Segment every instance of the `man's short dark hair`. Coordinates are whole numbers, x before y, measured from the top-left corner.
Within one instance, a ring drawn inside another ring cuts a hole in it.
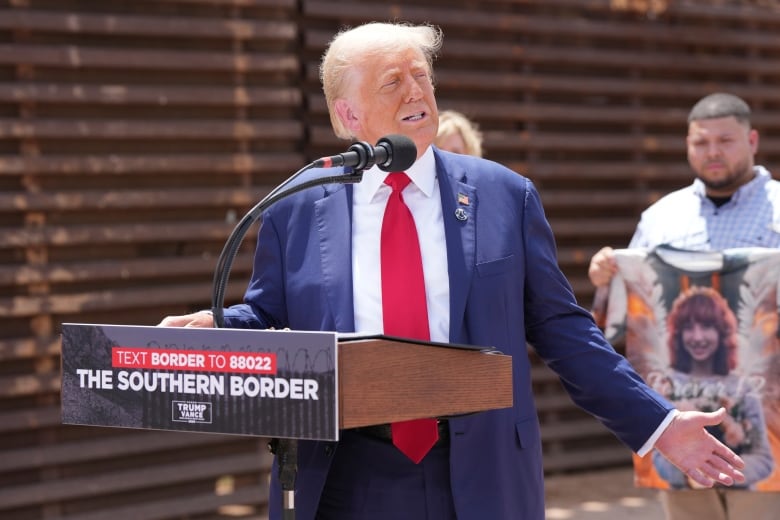
[[[688,123],[699,120],[734,116],[739,122],[750,125],[750,121],[751,111],[749,105],[743,100],[737,96],[727,93],[713,93],[703,98],[696,103],[691,110],[688,117]]]

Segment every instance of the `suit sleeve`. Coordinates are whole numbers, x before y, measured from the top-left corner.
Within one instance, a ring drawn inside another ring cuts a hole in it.
[[[262,223],[259,230],[257,243],[254,256],[253,273],[245,293],[243,303],[237,304],[225,309],[225,328],[259,329],[276,328],[282,329],[288,325],[283,320],[284,312],[284,292],[282,284],[283,278],[280,239],[275,227],[270,209],[264,214]]]
[[[570,285],[558,267],[554,237],[544,214],[539,195],[529,180],[523,210],[523,235],[526,267],[524,286],[524,302],[527,340],[543,360],[560,378],[566,390],[577,405],[598,419],[625,444],[635,451],[639,450],[673,408],[669,402],[646,385],[625,359],[616,353],[597,326],[590,313],[578,305]]]

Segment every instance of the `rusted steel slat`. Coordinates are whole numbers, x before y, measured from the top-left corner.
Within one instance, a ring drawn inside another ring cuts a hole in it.
[[[208,254],[200,252],[195,254],[167,257],[119,259],[108,259],[96,261],[80,261],[57,263],[53,262],[41,265],[0,265],[0,286],[14,285],[19,286],[44,283],[58,284],[126,280],[139,280],[161,278],[173,275],[180,276],[207,276],[214,271],[217,258],[216,253]],[[251,268],[253,257],[250,246],[245,250],[237,254],[233,263],[234,268],[244,271]],[[11,351],[15,350],[11,343],[5,343],[0,339],[0,360],[6,350]],[[251,236],[247,236],[244,242],[249,245],[255,238]]]
[[[506,164],[517,171],[522,172],[537,180],[557,180],[580,179],[586,182],[600,180],[632,180],[636,182],[654,180],[663,180],[684,183],[692,175],[689,166],[683,161],[676,161],[670,164],[646,162],[640,163],[625,161],[606,162],[600,159],[590,161],[544,161],[531,165],[520,163],[512,163]]]
[[[220,154],[210,153],[183,155],[179,154],[162,155],[48,155],[44,157],[24,157],[18,156],[0,157],[0,175],[48,174],[67,175],[79,175],[84,174],[99,175],[154,174],[178,173],[220,175],[277,172],[281,170],[295,171],[305,164],[302,153],[278,153],[271,152],[262,154],[239,153],[231,154]]]
[[[248,442],[249,438],[211,434],[196,434],[164,431],[142,430],[112,430],[119,434],[98,438],[87,438],[73,441],[63,440],[57,444],[41,447],[18,448],[12,451],[0,452],[3,456],[3,472],[8,472],[57,466],[84,464],[119,457],[132,457],[174,450],[205,450],[211,446],[228,443]],[[67,428],[82,428],[74,425]]]
[[[148,307],[151,301],[156,305],[183,304],[202,302],[203,307],[208,308],[213,285],[209,282],[184,284],[180,283],[172,283],[164,284],[160,282],[146,287],[138,287],[66,294],[57,294],[37,296],[19,296],[8,298],[0,298],[0,318],[29,317],[48,314],[67,315],[80,312],[119,312],[127,309]],[[239,284],[231,284],[227,290],[226,301],[240,301],[245,289]],[[0,383],[0,394],[12,390],[13,382]],[[27,389],[40,385],[36,380],[30,380],[20,386]],[[41,387],[48,390],[60,388],[47,381]],[[233,275],[250,273],[234,271]]]
[[[143,121],[123,120],[26,120],[0,119],[0,138],[101,140],[112,139],[174,139],[178,140],[191,139],[243,139],[288,140],[302,138],[304,130],[302,124],[296,121],[261,121],[207,120],[169,121],[147,120]]]
[[[585,416],[581,419],[571,420],[555,420],[545,421],[541,426],[541,436],[543,442],[574,440],[585,438],[611,437],[612,433],[603,425],[589,416]]]
[[[286,21],[269,21],[196,18],[185,16],[168,17],[162,16],[141,16],[129,14],[94,14],[75,12],[24,11],[16,9],[0,9],[0,29],[6,29],[58,33],[105,35],[124,35],[142,38],[153,36],[178,37],[189,39],[200,39],[204,38],[238,40],[268,40],[289,42],[297,37],[297,28],[294,23]]]
[[[174,239],[181,242],[192,240],[202,241],[213,240],[224,241],[232,229],[229,224],[211,221],[195,221],[189,220],[178,223],[139,223],[104,225],[47,226],[42,228],[35,227],[27,228],[10,228],[0,229],[0,247],[58,246],[73,246],[81,244],[112,243],[166,242]]]
[[[653,192],[648,190],[604,189],[598,189],[588,190],[587,195],[581,190],[556,190],[543,193],[542,200],[546,210],[574,208],[578,208],[584,212],[590,212],[594,215],[603,214],[611,214],[614,210],[625,207],[632,208],[639,206],[648,206],[653,200]]]
[[[36,408],[32,408],[0,413],[0,434],[24,431],[32,432],[37,430],[55,427],[61,425],[61,414],[60,405],[55,406],[43,406]],[[3,471],[12,469],[7,462],[7,453],[0,452],[0,456],[3,460]]]
[[[96,499],[99,495],[113,493],[142,492],[188,482],[204,480],[213,482],[222,475],[240,475],[258,471],[259,461],[249,453],[242,453],[237,455],[221,456],[215,459],[207,457],[192,457],[167,464],[156,463],[154,471],[149,471],[147,464],[138,469],[113,472],[96,472],[89,476],[79,478],[73,477],[56,481],[5,487],[0,490],[0,510],[17,508],[37,504],[43,496],[49,501],[67,500],[71,502],[88,498]],[[117,452],[115,456],[121,456],[121,443],[116,443]],[[103,510],[107,517],[112,517],[109,507]],[[196,499],[197,495],[190,495]]]
[[[0,339],[0,362],[12,360],[27,359],[48,356],[54,356],[59,354],[60,350],[60,342],[59,337],[43,337],[39,338],[18,338]],[[5,420],[0,413],[0,432],[5,425],[3,423]]]
[[[170,188],[154,190],[122,190],[112,191],[82,190],[71,192],[41,192],[37,193],[13,192],[0,193],[0,213],[19,211],[118,210],[128,210],[150,208],[227,207],[252,205],[259,201],[271,188],[226,188],[178,189]]]
[[[0,65],[15,65],[21,63],[31,66],[73,69],[108,69],[162,71],[175,71],[193,70],[201,72],[221,72],[260,73],[278,72],[291,74],[298,72],[299,62],[294,54],[261,52],[251,53],[235,53],[203,51],[147,50],[134,50],[122,48],[94,48],[79,46],[7,44],[0,44]]]
[[[715,40],[720,45],[744,46],[749,45],[778,49],[780,42],[771,31],[746,33],[742,31],[691,25],[682,27],[652,25],[643,20],[625,20],[619,23],[607,18],[592,19],[584,15],[593,7],[588,4],[581,17],[573,16],[563,17],[542,13],[516,14],[498,9],[475,9],[454,4],[445,7],[433,6],[389,4],[385,2],[307,0],[304,4],[304,13],[322,19],[338,20],[341,24],[345,20],[353,20],[357,23],[367,19],[385,19],[402,18],[411,22],[423,23],[432,21],[451,30],[445,41],[452,39],[459,30],[513,33],[526,37],[530,35],[540,37],[562,37],[569,41],[584,38],[593,38],[602,41],[614,40],[625,46],[630,42],[687,45],[709,45]],[[774,13],[769,12],[776,22],[780,24],[780,18]]]
[[[202,5],[211,6],[250,7],[257,8],[275,8],[291,10],[296,10],[298,6],[298,0],[163,0],[169,4],[178,4],[186,7],[191,6],[200,6]]]
[[[621,218],[610,216],[608,212],[605,212],[603,217],[557,218],[550,218],[549,221],[554,233],[562,238],[572,236],[581,238],[584,236],[610,234],[630,236],[636,226],[637,220],[636,216],[630,216]]]
[[[770,85],[729,82],[715,82],[700,77],[666,79],[654,78],[643,78],[639,80],[630,76],[583,77],[572,71],[568,74],[553,76],[543,72],[528,74],[519,74],[511,72],[477,71],[469,69],[448,67],[437,70],[436,75],[437,87],[460,91],[464,90],[473,91],[504,92],[565,93],[598,96],[614,95],[671,99],[690,98],[692,102],[701,97],[702,92],[713,89],[728,91],[747,98],[769,101],[780,101],[780,90]],[[439,97],[439,103],[447,102],[446,98]],[[310,71],[316,74],[316,68]],[[756,118],[763,114],[754,114]],[[610,105],[609,112],[614,108]]]
[[[590,446],[574,450],[561,450],[551,451],[545,454],[543,464],[546,472],[554,472],[566,470],[591,470],[601,467],[631,464],[631,452],[624,446],[614,441],[608,442],[611,446],[598,447]]]
[[[566,133],[562,132],[533,132],[501,131],[484,131],[485,139],[491,143],[491,149],[537,150],[580,151],[593,152],[601,149],[605,153],[614,153],[618,151],[636,151],[673,153],[684,156],[685,150],[685,142],[683,138],[672,136],[647,136],[620,134],[595,133],[583,131]]]
[[[724,55],[719,56],[705,55],[690,56],[680,52],[660,51],[649,53],[640,53],[630,50],[623,50],[588,48],[556,47],[534,44],[527,45],[469,41],[451,39],[446,47],[448,59],[477,59],[492,60],[499,56],[512,62],[565,66],[589,66],[617,70],[633,69],[657,71],[676,71],[688,74],[699,73],[707,73],[717,67],[723,72],[750,74],[775,74],[780,66],[777,59],[747,60],[743,57]]]
[[[43,374],[26,374],[10,376],[0,376],[0,397],[9,398],[28,396],[52,394],[60,392],[60,378],[58,374],[45,373]],[[8,309],[3,309],[3,303],[0,303],[0,316],[5,315]]]
[[[300,89],[293,87],[195,86],[169,85],[153,86],[126,84],[96,85],[76,83],[20,83],[0,83],[0,102],[17,103],[40,103],[115,106],[154,105],[167,107],[180,106],[271,107],[300,107],[302,98]]]

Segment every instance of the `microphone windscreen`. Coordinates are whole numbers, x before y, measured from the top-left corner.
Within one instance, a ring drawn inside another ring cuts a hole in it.
[[[417,149],[415,144],[409,137],[399,134],[391,134],[381,138],[377,143],[377,146],[383,146],[388,149],[390,157],[389,162],[379,165],[380,169],[390,172],[397,171],[403,171],[409,168],[416,161],[417,155]]]

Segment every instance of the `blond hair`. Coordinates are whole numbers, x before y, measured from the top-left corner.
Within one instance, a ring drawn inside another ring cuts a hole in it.
[[[483,137],[478,125],[473,122],[461,113],[453,110],[444,110],[439,113],[439,127],[436,140],[439,141],[449,136],[459,134],[465,145],[467,154],[481,157],[483,153],[482,146]]]
[[[333,106],[336,99],[343,96],[349,82],[349,71],[366,59],[378,55],[401,52],[411,48],[419,50],[426,59],[431,77],[433,61],[442,44],[442,34],[439,28],[427,25],[413,25],[402,23],[379,23],[375,22],[362,25],[355,28],[343,30],[334,37],[323,56],[320,67],[320,78],[328,107],[331,123],[337,136],[344,139],[349,139],[353,137],[340,120]]]

